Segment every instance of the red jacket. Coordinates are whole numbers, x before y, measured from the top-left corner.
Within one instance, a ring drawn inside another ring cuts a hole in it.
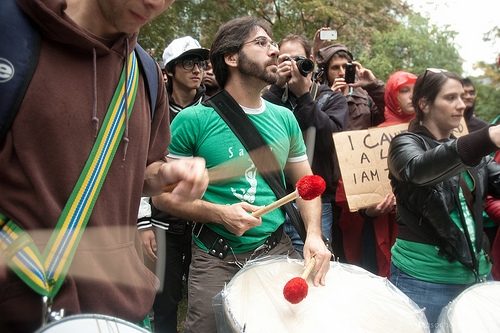
[[[342,181],[340,180],[336,195],[336,202],[338,206],[342,208],[339,224],[342,230],[344,251],[348,263],[357,265],[361,265],[362,261],[362,231],[365,220],[363,216],[356,212],[350,212],[346,199]],[[375,244],[378,269],[378,275],[389,278],[390,274],[391,248],[395,241],[398,230],[396,222],[396,214],[394,212],[377,217],[373,221],[373,225],[376,239]],[[385,103],[384,114],[386,120],[377,127],[398,124],[411,121],[415,115],[407,115],[401,112],[397,98],[397,94],[402,87],[415,82],[417,77],[410,73],[398,71],[389,78],[385,91],[384,99]],[[364,129],[369,127],[369,124],[361,128],[357,127],[351,129]]]
[[[494,260],[491,272],[494,280],[500,280],[500,232],[497,232],[494,242],[491,245],[491,253]],[[485,211],[492,220],[500,225],[500,200],[489,196],[488,197],[485,207]],[[500,151],[495,152],[495,161],[500,162]]]

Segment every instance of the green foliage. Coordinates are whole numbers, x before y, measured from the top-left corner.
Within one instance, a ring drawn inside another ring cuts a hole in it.
[[[491,122],[497,118],[500,114],[500,69],[499,64],[496,63],[488,64],[484,62],[475,63],[474,69],[481,69],[485,73],[479,76],[480,77],[473,78],[473,80],[477,94],[476,105],[477,116],[486,121]],[[500,27],[496,26],[485,34],[484,40],[494,43],[500,39]]]
[[[476,104],[476,108],[477,116],[482,119],[486,121],[491,123],[496,117],[500,115],[500,90],[492,86],[479,83],[475,83],[475,87],[477,92]]]
[[[429,20],[418,15],[409,14],[406,22],[391,25],[388,32],[376,32],[371,39],[371,47],[360,54],[358,58],[366,68],[370,68],[377,77],[385,81],[396,71],[401,70],[413,73],[417,75],[429,67],[442,68],[452,71],[462,76],[461,60],[453,41],[457,32],[445,29],[444,31],[440,30],[434,25],[429,25]]]
[[[339,38],[338,42],[346,44],[356,53],[361,52],[369,42],[371,35],[378,31],[385,33],[391,24],[396,24],[399,17],[408,11],[408,7],[397,0],[307,0],[301,1],[287,0],[176,0],[171,7],[153,21],[142,28],[139,37],[139,42],[145,49],[156,49],[155,59],[160,60],[163,49],[175,38],[190,35],[199,40],[204,47],[210,47],[214,35],[220,25],[234,18],[248,15],[262,18],[270,23],[276,40],[280,39],[288,32],[302,33],[312,39],[316,31],[323,26],[328,26],[338,31]]]
[[[199,40],[204,47],[210,47],[213,38],[220,25],[233,18],[250,15],[262,18],[271,24],[275,40],[279,41],[285,34],[291,32],[304,34],[312,40],[316,31],[325,25],[338,31],[338,40],[334,42],[348,45],[351,52],[365,67],[370,68],[377,77],[385,81],[394,71],[403,70],[418,74],[429,67],[445,68],[462,75],[461,61],[453,40],[457,33],[447,29],[441,30],[419,15],[411,12],[406,4],[399,0],[268,0],[176,0],[173,5],[151,23],[142,28],[138,41],[143,47],[156,49],[155,58],[159,61],[164,48],[175,38],[189,35]]]
[[[496,39],[500,38],[500,26],[495,26],[495,27],[485,34],[483,40],[486,41],[493,41]]]
[[[480,76],[480,80],[481,79],[486,83],[492,86],[496,87],[496,89],[500,89],[500,68],[498,64],[496,63],[491,64],[487,64],[484,62],[479,62],[472,67],[475,69],[480,69],[484,71],[484,74]]]
[[[500,71],[499,67],[496,63],[492,64],[485,64],[484,62],[480,62],[476,67],[484,70],[484,74],[478,77],[472,79],[477,93],[476,104],[476,111],[478,117],[488,122],[492,122],[496,117],[500,115]]]

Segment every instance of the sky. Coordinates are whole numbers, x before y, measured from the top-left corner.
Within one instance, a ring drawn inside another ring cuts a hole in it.
[[[482,61],[489,63],[497,63],[500,52],[500,39],[495,42],[483,42],[483,35],[496,26],[500,26],[500,0],[407,0],[407,4],[412,5],[413,11],[420,12],[423,17],[430,18],[430,23],[439,27],[443,27],[449,24],[449,30],[453,30],[458,32],[455,41],[459,54],[464,60],[463,68],[464,72],[464,76],[475,76],[483,73],[478,70],[474,71],[472,67],[475,62]]]

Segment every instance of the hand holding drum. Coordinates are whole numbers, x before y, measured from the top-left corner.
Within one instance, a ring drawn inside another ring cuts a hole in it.
[[[326,187],[326,183],[322,177],[315,175],[309,175],[303,177],[297,182],[295,191],[282,198],[267,206],[266,206],[251,214],[254,217],[260,217],[281,206],[289,202],[298,198],[301,198],[305,200],[311,200],[317,197],[323,193]]]

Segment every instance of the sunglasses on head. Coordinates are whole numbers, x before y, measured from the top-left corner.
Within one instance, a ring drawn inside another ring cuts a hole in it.
[[[444,69],[434,68],[427,68],[422,79],[422,86],[423,84],[424,83],[428,72],[430,72],[434,74],[441,74],[447,72],[449,72],[448,71]]]

